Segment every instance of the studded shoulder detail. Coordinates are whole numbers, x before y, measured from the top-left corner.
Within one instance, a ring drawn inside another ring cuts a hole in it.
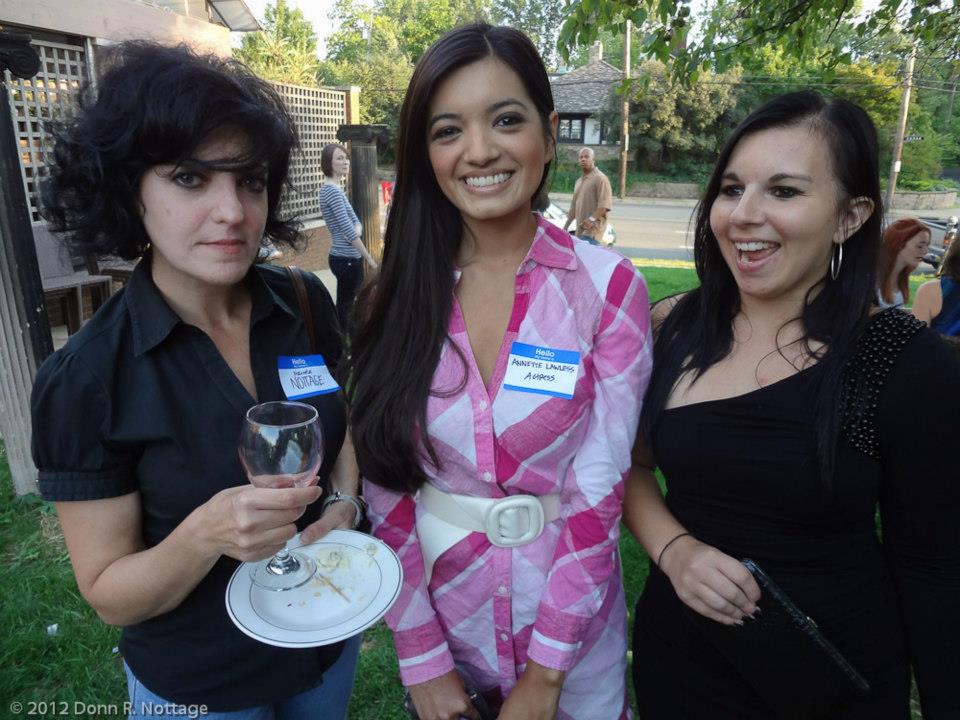
[[[871,322],[859,340],[852,356],[842,371],[840,395],[840,423],[842,431],[853,446],[875,460],[880,458],[879,443],[875,421],[876,410],[881,390],[899,354],[906,345],[925,325],[908,313],[900,310],[893,309],[881,312]]]

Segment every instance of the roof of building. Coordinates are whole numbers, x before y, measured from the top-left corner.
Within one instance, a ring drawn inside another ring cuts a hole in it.
[[[559,113],[584,113],[589,114],[608,109],[615,94],[615,89],[622,79],[622,71],[603,60],[595,60],[550,81],[556,109]]]

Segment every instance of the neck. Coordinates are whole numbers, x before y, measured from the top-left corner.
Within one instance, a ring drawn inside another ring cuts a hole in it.
[[[502,218],[480,221],[465,221],[465,229],[457,260],[461,267],[473,262],[515,262],[517,266],[526,255],[536,231],[537,221],[528,206],[524,206],[516,212]]]
[[[779,330],[792,321],[797,321],[802,315],[804,307],[805,293],[799,296],[793,296],[771,299],[759,299],[741,294],[740,314],[749,320],[750,324],[760,337],[776,337]]]
[[[151,273],[154,282],[161,295],[174,312],[186,323],[204,329],[220,327],[238,319],[250,311],[250,293],[244,280],[232,286],[218,286],[195,282],[186,282],[181,279],[174,282],[164,276],[163,272],[155,269]]]
[[[594,168],[592,167],[588,169],[582,167],[582,171],[583,175],[587,175],[591,173],[592,172]]]
[[[340,184],[346,175],[344,172],[344,174],[336,173],[335,171],[334,175],[328,176],[334,183]]]

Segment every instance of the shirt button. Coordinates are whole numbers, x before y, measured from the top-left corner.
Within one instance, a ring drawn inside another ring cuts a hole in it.
[[[483,479],[487,482],[493,481],[492,480],[492,474],[489,472],[484,472],[483,475]]]
[[[483,411],[487,409],[488,405],[487,401],[482,399],[479,403],[479,409]]]
[[[508,591],[508,588],[504,585],[500,585],[498,588],[498,593],[502,595],[506,595]]]
[[[506,642],[509,640],[509,636],[505,633],[501,633],[500,636],[501,641]]]

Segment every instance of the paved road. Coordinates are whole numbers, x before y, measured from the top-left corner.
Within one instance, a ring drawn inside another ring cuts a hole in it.
[[[628,257],[692,260],[692,230],[691,217],[694,210],[693,201],[674,201],[664,205],[661,200],[654,204],[645,204],[633,202],[619,203],[615,198],[614,209],[609,217],[617,234],[616,249]],[[554,199],[561,208],[566,209],[570,203],[566,197],[560,196]]]

